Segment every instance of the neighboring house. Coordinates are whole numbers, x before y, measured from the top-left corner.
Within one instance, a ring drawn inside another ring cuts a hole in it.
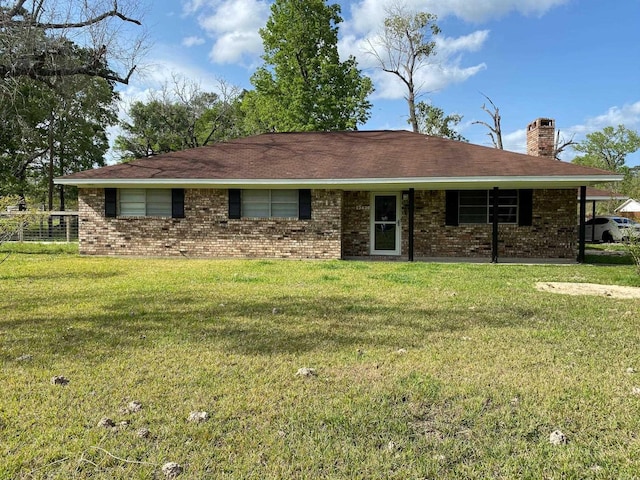
[[[623,216],[630,218],[636,219],[640,219],[640,201],[630,198],[625,201],[625,202],[615,209],[615,212]]]
[[[504,258],[552,258],[575,259],[578,246],[576,187],[621,180],[620,176],[605,171],[557,161],[552,158],[521,154],[404,131],[352,131],[346,132],[284,133],[265,134],[77,173],[56,179],[56,183],[79,186],[80,246],[81,254],[116,255],[305,258],[338,259],[379,257],[412,259],[449,257]],[[553,120],[540,119],[529,126],[529,152],[537,154],[548,149],[547,141],[553,141]]]

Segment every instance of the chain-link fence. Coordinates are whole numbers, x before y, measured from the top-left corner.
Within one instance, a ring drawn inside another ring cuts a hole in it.
[[[36,214],[30,213],[28,217],[28,221],[15,223],[16,226],[5,241],[33,241],[44,242],[48,241],[55,242],[70,242],[78,240],[78,212],[74,211],[51,211],[49,212],[39,212]],[[1,217],[24,215],[23,212],[14,211],[0,214]]]

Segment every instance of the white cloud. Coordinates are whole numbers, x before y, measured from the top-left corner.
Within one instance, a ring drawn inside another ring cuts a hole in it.
[[[194,46],[201,45],[205,43],[205,39],[201,37],[195,36],[188,36],[190,37],[185,37],[182,41],[182,45],[189,48]]]
[[[458,53],[464,51],[474,52],[480,50],[489,36],[489,30],[479,30],[470,34],[455,38],[453,37],[438,36],[436,40],[436,46],[437,54],[443,56],[447,57]]]
[[[262,42],[261,38],[257,32],[241,32],[229,32],[219,37],[210,51],[209,57],[213,62],[222,64],[226,63],[230,64],[240,62],[244,56],[249,55],[253,57],[258,56],[262,50]]]
[[[440,91],[450,85],[463,82],[485,69],[486,65],[483,63],[469,67],[462,67],[456,62],[443,65],[430,65],[416,72],[414,79],[418,91],[423,95]],[[407,88],[395,75],[379,70],[373,70],[370,74],[376,89],[373,95],[374,99],[378,98],[383,99],[397,99],[404,98],[407,94]]]
[[[410,10],[419,11],[425,11],[435,14],[440,18],[448,16],[455,16],[470,22],[482,22],[492,19],[499,18],[511,12],[515,12],[525,15],[543,15],[551,9],[569,2],[571,0],[406,0],[402,3]],[[355,31],[365,35],[378,28],[387,14],[389,0],[361,0],[352,4],[350,15],[352,19],[349,24]]]
[[[263,0],[225,0],[217,5],[215,9],[211,12],[206,13],[199,18],[199,24],[206,32],[217,34],[237,31],[244,32],[250,31],[255,32],[265,24],[269,14],[269,10],[268,3]]]
[[[183,14],[186,16],[191,15],[195,13],[203,8],[210,3],[213,7],[217,1],[203,0],[186,0],[183,5]]]
[[[210,59],[215,63],[228,63],[241,62],[245,57],[254,58],[260,55],[262,51],[262,43],[258,30],[264,26],[269,15],[269,0],[192,0],[185,4],[184,11],[186,15],[196,15],[200,26],[206,34],[214,39],[214,45],[210,54]]]
[[[476,0],[472,1],[466,0],[433,0],[419,3],[432,4],[434,9],[440,11],[440,16],[450,15],[454,15],[467,21],[480,22],[494,18],[498,18],[512,12],[516,12],[525,15],[532,15],[541,16],[551,9],[569,2],[569,0]]]
[[[631,104],[627,104],[621,107],[615,106],[611,107],[603,114],[587,119],[584,125],[579,125],[571,127],[571,131],[578,133],[590,133],[601,129],[607,126],[612,126],[616,127],[621,124],[629,128],[635,129],[640,127],[640,101]]]
[[[519,129],[513,132],[502,135],[502,139],[503,145],[504,150],[516,152],[521,153],[526,153],[526,136],[527,132],[526,128],[522,128],[524,129]],[[488,141],[491,142],[490,138]]]

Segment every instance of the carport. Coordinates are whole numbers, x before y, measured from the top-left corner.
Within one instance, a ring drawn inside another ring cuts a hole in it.
[[[591,202],[591,218],[596,217],[596,203],[598,202],[615,200],[620,201],[628,199],[628,197],[606,190],[583,186],[578,189],[578,199],[580,207],[579,224],[579,245],[578,262],[583,263],[585,258],[586,218],[586,203]],[[595,235],[595,222],[592,226],[592,240]]]

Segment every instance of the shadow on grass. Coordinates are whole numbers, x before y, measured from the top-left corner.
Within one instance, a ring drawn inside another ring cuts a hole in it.
[[[585,255],[585,263],[589,264],[600,265],[635,265],[631,254],[624,254],[595,254],[597,255],[589,254]]]
[[[475,326],[505,328],[529,323],[538,314],[537,310],[506,304],[470,309],[465,305],[441,304],[429,308],[372,303],[368,297],[332,296],[283,300],[277,297],[260,300],[242,299],[223,304],[204,299],[198,295],[172,295],[170,301],[148,294],[127,296],[107,302],[84,315],[78,312],[54,318],[21,311],[19,320],[0,322],[5,340],[10,338],[13,349],[22,353],[63,354],[77,356],[88,362],[97,362],[123,350],[156,347],[164,345],[192,345],[194,349],[207,348],[224,352],[248,355],[304,354],[315,350],[371,348],[387,347],[391,349],[422,346],[429,343],[429,336],[453,334]],[[68,305],[92,301],[75,295],[71,298],[58,298],[59,304]],[[6,360],[13,360],[17,355],[0,354]]]

